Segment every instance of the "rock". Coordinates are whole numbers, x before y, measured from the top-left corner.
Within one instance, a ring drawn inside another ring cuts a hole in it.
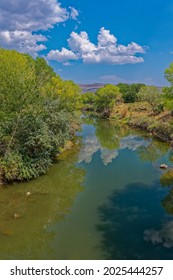
[[[21,218],[21,215],[16,213],[13,215],[14,219],[18,219]]]
[[[28,192],[26,193],[26,197],[28,197],[32,195],[30,194],[32,193]]]
[[[165,164],[161,164],[160,167],[162,169],[167,169],[169,167]]]

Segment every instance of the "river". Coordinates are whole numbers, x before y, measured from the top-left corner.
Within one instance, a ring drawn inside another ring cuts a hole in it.
[[[168,171],[159,169],[160,163],[166,163],[170,167],[173,163],[173,153],[168,145],[155,139],[143,132],[133,130],[124,126],[120,127],[108,121],[85,119],[81,130],[77,135],[81,144],[62,154],[57,163],[52,166],[47,174],[29,182],[12,184],[0,188],[0,259],[67,259],[71,260],[86,259],[173,259],[173,172],[169,167]],[[27,191],[32,195],[26,196]],[[19,215],[15,220],[14,214]]]

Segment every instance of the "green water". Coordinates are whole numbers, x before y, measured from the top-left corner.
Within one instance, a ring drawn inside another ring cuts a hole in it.
[[[143,133],[124,127],[119,127],[107,121],[92,121],[85,119],[85,123],[82,127],[82,131],[78,135],[82,143],[62,155],[58,163],[53,165],[47,174],[30,182],[10,185],[0,189],[0,259],[173,259],[173,180],[166,173],[170,171],[160,170],[159,165],[166,162],[169,166],[173,165],[173,153],[168,145],[150,137]],[[14,219],[14,213],[20,214],[20,218]],[[27,192],[31,192],[31,196],[26,197]]]

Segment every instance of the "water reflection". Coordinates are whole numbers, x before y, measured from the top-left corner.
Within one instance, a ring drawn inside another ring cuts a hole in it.
[[[169,170],[163,173],[160,179],[160,182],[162,186],[166,186],[173,187],[173,170],[171,167]]]
[[[125,126],[117,126],[109,121],[101,121],[97,120],[94,124],[95,129],[83,139],[84,144],[82,149],[80,153],[78,163],[82,162],[91,163],[92,160],[95,153],[100,152],[100,157],[104,165],[109,165],[107,164],[112,163],[113,159],[118,157],[120,151],[124,149],[128,149],[134,151],[138,150],[138,154],[142,160],[155,160],[162,156],[168,149],[167,145],[165,150],[162,146],[158,144],[158,148],[156,150],[157,141],[155,141],[150,138],[146,139],[140,135],[136,135],[136,133]],[[155,157],[151,154],[155,153]]]
[[[55,236],[56,232],[49,231],[49,224],[61,221],[70,210],[77,193],[83,190],[82,185],[85,173],[84,170],[74,165],[77,159],[78,151],[74,150],[69,155],[51,168],[48,174],[28,183],[20,184],[15,184],[2,189],[0,189],[0,210],[1,214],[0,223],[0,259],[53,259],[55,254],[54,249],[51,249],[50,243]],[[18,213],[21,215],[21,219],[14,219],[14,213]],[[29,191],[31,192],[31,196],[27,198],[25,193]]]
[[[169,170],[163,173],[160,179],[160,182],[163,187],[167,186],[168,188],[169,186],[169,191],[167,195],[163,198],[162,203],[163,206],[168,214],[173,214],[173,170],[171,167]]]
[[[0,259],[7,259],[172,259],[173,253],[173,240],[172,236],[173,228],[173,173],[172,169],[164,171],[159,169],[159,163],[167,162],[170,167],[172,155],[169,146],[154,139],[141,132],[135,131],[123,126],[119,127],[111,122],[87,119],[80,134],[83,143],[79,149],[75,148],[62,154],[58,163],[51,168],[48,174],[34,181],[23,184],[16,184],[0,190],[0,209],[1,213],[0,224]],[[13,218],[14,213],[19,213],[22,217],[18,220]],[[25,197],[28,191],[32,193],[30,197]]]
[[[159,230],[158,230],[153,229],[145,230],[144,235],[144,240],[149,241],[151,241],[154,245],[158,244],[161,245],[166,248],[170,248],[173,247],[173,221],[170,221],[163,225],[163,227]]]
[[[151,138],[149,139],[151,140],[147,141],[147,145],[141,145],[138,150],[138,155],[139,155],[141,160],[146,161],[156,162],[156,161],[162,157],[168,152],[170,148],[168,144],[161,142],[156,139]]]

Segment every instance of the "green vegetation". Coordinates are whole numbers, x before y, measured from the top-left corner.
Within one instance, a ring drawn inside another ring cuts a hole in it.
[[[170,87],[163,87],[161,90],[156,87],[152,86],[145,86],[141,88],[137,95],[137,101],[133,104],[129,104],[129,106],[125,106],[123,103],[119,108],[114,108],[112,115],[117,116],[118,119],[126,119],[126,123],[132,126],[140,128],[146,130],[162,140],[172,143],[173,141],[173,63],[171,63],[169,67],[165,71],[165,77],[168,81],[170,83]],[[126,112],[124,116],[122,113],[123,109]]]
[[[122,97],[124,101],[124,103],[133,103],[137,101],[137,95],[141,88],[145,86],[144,84],[131,84],[119,83],[117,86],[119,87],[121,94],[122,92]]]
[[[79,127],[78,121],[82,110],[87,110],[102,118],[111,118],[134,127],[138,127],[146,130],[165,141],[173,142],[173,62],[165,71],[165,77],[170,83],[170,87],[165,87],[161,90],[153,86],[146,86],[143,84],[132,84],[130,85],[121,83],[116,86],[108,84],[98,90],[94,93],[90,92],[81,95],[81,89],[72,81],[65,81],[60,78],[46,62],[43,58],[38,58],[34,60],[31,56],[8,50],[0,49],[0,78],[1,82],[0,93],[0,102],[1,106],[0,115],[0,183],[7,182],[28,180],[36,177],[46,172],[48,168],[65,146],[71,146],[68,141],[74,137],[76,129]]]
[[[139,101],[144,101],[148,102],[148,103],[152,108],[153,113],[155,114],[159,113],[163,111],[163,104],[162,100],[163,100],[161,93],[157,87],[153,86],[145,86],[141,88],[137,96]]]
[[[84,110],[94,111],[95,107],[96,97],[95,93],[91,92],[86,92],[86,93],[82,95],[83,108],[86,109]]]
[[[0,102],[1,106],[0,115],[0,182],[5,181],[9,182],[18,180],[19,181],[28,180],[36,177],[46,172],[48,168],[59,152],[61,147],[65,145],[66,141],[72,138],[74,134],[74,129],[79,110],[80,96],[80,89],[72,81],[64,81],[56,75],[52,68],[48,66],[45,60],[39,57],[35,60],[28,55],[22,54],[15,51],[8,51],[0,48],[0,78],[1,82],[0,93]]]
[[[131,126],[146,130],[162,140],[173,143],[173,63],[171,63],[169,67],[165,70],[165,77],[170,83],[170,87],[163,87],[162,89],[155,86],[147,86],[143,84],[128,84],[120,83],[116,86],[112,85],[106,85],[102,88],[96,91],[96,93],[87,93],[82,95],[83,107],[86,110],[90,110],[98,116],[104,118],[114,119],[115,121],[123,124],[127,124]]]
[[[95,104],[96,108],[96,112],[97,112],[103,116],[105,117],[109,117],[112,110],[116,103],[120,101],[121,99],[121,95],[118,87],[113,85],[108,84],[96,91],[96,100]]]
[[[165,69],[164,75],[167,80],[171,85],[172,87],[173,85],[173,63],[171,63],[168,68]]]
[[[110,116],[112,110],[115,105],[116,104],[121,101],[121,94],[118,87],[110,84],[108,84],[104,86],[104,87],[97,90],[96,93],[93,93],[89,92],[82,95],[82,99],[84,108],[86,110],[91,110],[98,114],[101,118],[102,117],[106,118]]]

